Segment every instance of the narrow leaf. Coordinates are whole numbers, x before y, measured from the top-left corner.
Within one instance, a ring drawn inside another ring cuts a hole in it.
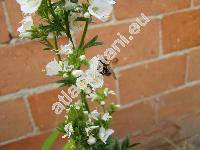
[[[42,146],[42,150],[50,150],[52,145],[57,138],[59,134],[59,131],[55,130],[57,131],[52,132],[48,138],[46,140]]]

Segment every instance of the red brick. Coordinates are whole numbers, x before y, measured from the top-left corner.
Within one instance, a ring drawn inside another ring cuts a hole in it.
[[[180,118],[180,117],[196,111],[199,111],[200,109],[200,85],[196,85],[192,87],[190,87],[173,92],[169,94],[164,95],[159,98],[160,100],[160,105],[159,116],[161,122],[166,122],[176,120]]]
[[[158,55],[159,45],[158,23],[157,21],[156,21],[152,21],[143,28],[141,28],[141,32],[137,35],[135,35],[133,40],[124,48],[119,46],[122,52],[118,53],[117,57],[121,61],[119,61],[118,65],[122,65],[154,57]],[[129,30],[129,26],[131,23],[127,24],[123,24],[117,25],[101,28],[90,30],[88,33],[86,40],[93,38],[95,35],[99,35],[99,37],[98,41],[104,42],[105,44],[106,45],[91,48],[87,50],[88,57],[92,57],[98,54],[103,55],[106,49],[111,47],[111,45],[115,40],[119,38],[117,35],[118,32],[125,36],[127,39],[130,35]],[[78,38],[80,39],[80,34]]]
[[[22,14],[21,10],[20,12],[20,8],[19,4],[17,4],[16,0],[6,0],[5,3],[6,1],[7,11],[8,9],[8,14],[11,24],[13,32],[12,34],[13,36],[17,36],[18,35],[17,30],[17,29],[20,25],[20,21],[23,19]]]
[[[45,83],[49,83],[53,81],[55,81],[56,77],[47,77],[43,71],[41,70],[45,69],[45,65],[55,57],[57,57],[51,52],[43,51],[42,48],[45,48],[38,42],[29,42],[29,43],[17,45],[12,45],[0,48],[0,70],[1,68],[0,76],[4,79],[1,79],[0,84],[0,95],[5,94],[16,91],[23,88],[28,88],[37,86]]]
[[[195,5],[199,5],[200,4],[200,0],[194,0],[194,3]]]
[[[37,127],[42,130],[50,129],[57,126],[60,123],[65,120],[64,116],[66,115],[65,111],[60,115],[56,115],[52,109],[53,102],[54,103],[58,101],[58,95],[62,95],[61,92],[63,89],[64,88],[60,88],[58,89],[39,94],[28,97],[31,109],[32,114]],[[117,100],[116,96],[109,96],[107,100],[107,103],[116,102]],[[89,102],[91,106],[92,109],[96,108],[97,106],[95,102]],[[68,94],[67,87],[63,90]],[[75,102],[80,97],[73,99]],[[107,85],[110,83],[106,82],[105,85]]]
[[[117,90],[115,84],[115,80],[112,75],[108,77],[106,75],[104,78],[104,86],[110,89],[111,90],[115,91],[116,94]],[[108,104],[112,102],[117,103],[117,96],[115,95],[109,95],[106,100]]]
[[[7,27],[5,18],[3,10],[4,10],[2,4],[1,0],[0,3],[0,43],[3,43],[9,41],[9,35]]]
[[[200,66],[200,49],[197,49],[189,53],[189,60],[188,64],[189,62],[188,68],[189,66],[189,76],[188,76],[190,81],[195,80],[199,80],[200,78],[200,68],[199,70]]]
[[[184,137],[184,135],[180,127],[174,124],[169,124],[171,125],[165,125],[154,129],[149,132],[142,135],[137,136],[133,136],[132,140],[134,141],[136,140],[141,143],[137,148],[139,149],[146,150],[146,149],[151,150],[157,149],[160,150],[160,149],[167,150],[171,150],[175,148],[169,143],[169,142],[165,140],[166,138],[175,143],[180,140]]]
[[[0,141],[4,141],[22,136],[32,131],[32,129],[28,114],[26,108],[24,101],[21,99],[15,99],[17,100],[13,100],[2,102],[0,104],[0,123],[1,121],[0,128],[1,135],[0,137]]]
[[[57,102],[58,100],[58,95],[61,94],[62,89],[56,89],[58,90],[54,90],[39,94],[28,97],[32,114],[37,127],[42,130],[50,129],[56,127],[57,127],[57,125],[63,121],[64,121],[64,115],[66,115],[64,111],[63,111],[62,115],[56,115],[53,110],[52,112],[52,107],[53,103]]]
[[[200,27],[199,29],[200,19],[199,17],[200,13],[200,9],[197,10],[189,11],[181,13],[174,14],[164,17],[162,24],[163,36],[163,40],[164,48],[166,53],[175,51],[200,45]]]
[[[123,104],[124,103],[128,103],[136,99],[153,95],[157,94],[166,90],[171,89],[175,87],[184,83],[185,74],[186,58],[185,56],[176,56],[178,57],[173,57],[153,62],[148,64],[142,65],[120,72],[120,77],[119,81],[120,89],[120,98]]]
[[[192,137],[198,134],[199,133],[200,133],[199,129],[200,123],[200,114],[198,113],[199,114],[193,113],[195,114],[192,114],[186,117],[179,122],[180,125],[185,134],[186,137]]]
[[[122,0],[118,0],[116,6],[116,13],[117,19],[122,19],[139,16],[141,12],[149,16],[150,15],[157,15],[159,14],[177,10],[189,7],[190,5],[190,0],[151,0]]]
[[[5,145],[0,147],[1,150],[14,150],[12,149],[19,150],[37,150],[41,149],[42,146],[47,137],[48,137],[49,133],[45,134],[38,135],[24,139],[16,142]],[[59,137],[58,138],[52,146],[52,150],[62,149],[62,147],[66,141],[66,139],[61,139],[63,138]]]
[[[22,25],[20,23],[23,18],[22,13],[20,9],[20,5],[15,1],[17,0],[6,0],[6,2],[5,0],[8,11],[8,16],[9,16],[12,27],[13,32],[12,35],[16,37],[16,35],[17,37],[19,33],[17,31],[18,27]],[[35,15],[33,15],[34,24],[37,25],[39,24],[37,23],[41,23],[41,20],[39,16]],[[13,10],[15,11],[12,11]]]
[[[117,135],[119,137],[123,137],[127,135],[135,134],[139,131],[141,132],[147,131],[153,127],[154,127],[155,123],[155,116],[153,108],[148,104],[144,103],[140,103],[131,107],[126,108],[116,112],[113,117],[112,126],[114,127],[115,131],[115,135]]]

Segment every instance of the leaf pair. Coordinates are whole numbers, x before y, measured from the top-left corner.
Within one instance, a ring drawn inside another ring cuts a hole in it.
[[[98,35],[95,36],[95,37],[91,39],[88,43],[83,46],[83,49],[85,49],[89,48],[93,46],[97,46],[105,44],[102,42],[97,42]]]

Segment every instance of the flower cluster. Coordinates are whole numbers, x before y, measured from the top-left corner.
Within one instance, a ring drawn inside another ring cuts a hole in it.
[[[79,100],[70,101],[66,106],[67,115],[64,122],[59,125],[57,129],[60,133],[63,133],[63,138],[69,138],[69,142],[67,143],[66,147],[70,146],[70,149],[95,149],[105,149],[112,148],[113,144],[112,137],[114,130],[109,128],[113,113],[116,111],[119,105],[114,104],[106,105],[106,97],[110,94],[115,94],[114,91],[110,90],[104,86],[104,77],[100,70],[102,69],[101,67],[100,60],[96,57],[91,58],[93,59],[88,60],[85,55],[86,49],[91,48],[89,47],[102,45],[103,43],[97,41],[98,37],[97,35],[86,43],[85,41],[88,25],[93,22],[93,16],[104,22],[109,20],[113,7],[116,2],[113,0],[87,0],[83,1],[75,0],[57,0],[52,2],[51,0],[17,0],[21,7],[24,17],[22,24],[18,29],[21,38],[26,38],[38,40],[47,47],[43,50],[49,50],[55,52],[57,59],[53,60],[46,65],[46,74],[49,76],[58,76],[62,79],[57,82],[63,86],[74,86],[78,89],[80,96]],[[72,37],[72,32],[81,32],[83,22],[85,23],[79,45],[76,45]],[[32,16],[36,14],[42,18],[38,26],[35,26]],[[99,106],[91,112],[88,102],[91,103],[96,102]],[[59,45],[59,39],[67,36],[67,41],[65,45]],[[126,143],[127,147],[130,145]]]

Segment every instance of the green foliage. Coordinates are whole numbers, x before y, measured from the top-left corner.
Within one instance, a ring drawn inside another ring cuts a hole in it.
[[[67,78],[60,80],[56,81],[56,83],[62,84],[59,86],[63,87],[66,86],[70,86],[74,84],[75,84],[76,80],[76,79],[73,75],[69,74],[67,74]]]
[[[93,46],[97,46],[102,45],[104,44],[101,42],[96,42],[98,37],[98,35],[95,36],[95,37],[91,39],[88,43],[83,46],[83,49],[85,49],[89,48]]]
[[[63,150],[75,150],[75,144],[74,140],[71,140],[63,146]]]
[[[110,146],[108,150],[125,150],[132,149],[141,143],[137,143],[131,144],[130,141],[129,137],[127,137],[120,143],[119,139],[115,139],[114,143]]]
[[[48,138],[46,140],[42,146],[42,150],[50,150],[52,145],[57,138],[59,134],[60,133],[56,130],[57,131],[52,132]]]

